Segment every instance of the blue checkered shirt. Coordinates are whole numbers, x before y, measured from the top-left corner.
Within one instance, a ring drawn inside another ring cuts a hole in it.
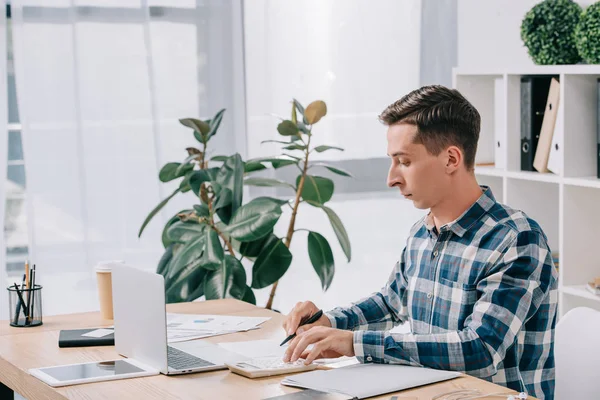
[[[360,362],[395,363],[458,371],[496,383],[518,391],[523,391],[540,399],[552,399],[554,394],[555,369],[554,360],[554,333],[557,304],[557,274],[545,234],[537,223],[522,212],[497,203],[490,189],[482,186],[483,194],[469,209],[456,220],[441,227],[438,233],[430,213],[412,227],[406,246],[387,283],[380,291],[346,308],[338,308],[326,313],[334,328],[354,330],[354,351]],[[405,322],[410,323],[411,333],[405,334],[388,332],[392,327]]]

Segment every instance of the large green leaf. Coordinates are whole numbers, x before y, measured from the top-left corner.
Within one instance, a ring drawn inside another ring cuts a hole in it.
[[[242,206],[234,215],[226,229],[230,236],[242,242],[253,241],[265,236],[272,230],[282,213],[280,204],[269,198],[263,197],[259,197]]]
[[[172,242],[180,243],[184,244],[198,236],[202,236],[206,233],[204,232],[206,225],[195,222],[188,221],[184,222],[183,221],[179,221],[172,224],[167,230],[167,238]]]
[[[228,188],[222,188],[219,192],[217,196],[217,198],[213,207],[217,211],[230,206],[232,202],[232,193],[230,189]]]
[[[298,163],[298,160],[291,159],[284,157],[268,157],[266,158],[260,158],[248,160],[245,164],[255,164],[259,163],[268,162],[272,164],[273,168],[277,169],[278,168]]]
[[[254,263],[253,268],[252,288],[260,289],[268,286],[279,280],[285,273],[289,267],[292,261],[292,254],[282,241],[282,240],[272,235]]]
[[[255,177],[251,177],[253,178],[248,178],[244,180],[244,184],[252,186],[275,187],[286,187],[295,190],[294,186],[284,181],[276,179],[269,178]]]
[[[289,120],[284,120],[278,125],[277,129],[279,133],[283,136],[291,136],[298,135],[299,131],[297,125],[293,122]]]
[[[344,149],[339,147],[333,146],[323,145],[321,145],[314,148],[314,150],[318,152],[323,152],[327,150],[333,149],[341,151],[344,151]]]
[[[200,191],[201,184],[208,181],[209,182],[215,179],[217,174],[218,168],[212,168],[208,169],[204,169],[192,172],[189,183],[193,192],[198,196]]]
[[[224,258],[219,268],[209,273],[206,278],[204,284],[204,293],[207,300],[227,298],[231,297],[239,299],[243,298],[246,288],[246,274],[243,266],[236,258],[228,254]]]
[[[206,229],[204,237],[205,237],[205,250],[202,256],[201,263],[203,267],[207,269],[214,270],[219,268],[224,257],[224,253],[223,248],[221,242],[217,233],[214,229]]]
[[[144,221],[139,231],[138,236],[140,238],[145,228],[152,219],[168,202],[171,199],[178,193],[179,193],[181,189],[177,188],[173,193],[159,203],[149,214]]]
[[[334,191],[334,182],[330,179],[322,177],[310,175],[306,175],[304,185],[301,196],[305,201],[314,202],[319,204],[323,204],[330,200]],[[302,175],[298,175],[296,182],[297,187],[298,186]]]
[[[209,139],[216,134],[217,131],[221,123],[222,118],[225,111],[225,109],[221,109],[210,121],[209,125],[210,129],[207,135]]]
[[[244,165],[239,154],[236,153],[228,158],[223,164],[219,170],[215,179],[222,187],[231,190],[232,198],[230,207],[222,208],[218,215],[224,223],[228,223],[231,217],[242,204],[243,188]]]
[[[194,205],[193,207],[195,212],[198,217],[209,217],[210,215],[210,211],[207,205],[203,204],[199,204],[201,205]]]
[[[306,149],[306,145],[295,144],[291,144],[293,145],[290,145],[283,147],[283,149],[288,150],[304,150]]]
[[[171,218],[165,225],[162,232],[161,239],[164,247],[166,248],[173,243],[167,236],[167,232],[169,227],[173,224],[179,221],[180,221],[179,214],[182,213],[188,213],[192,211],[190,210],[182,210]]]
[[[173,244],[167,247],[161,258],[158,263],[156,272],[164,276],[167,273],[169,264],[173,257],[173,248],[177,245]]]
[[[172,162],[164,165],[161,169],[159,173],[159,180],[162,182],[168,182],[172,180],[176,179],[185,175],[194,168],[193,164],[187,163],[188,164],[182,163]]]
[[[324,237],[318,233],[310,231],[308,235],[308,251],[311,262],[321,281],[322,287],[325,292],[328,289],[334,276],[335,270],[333,254],[329,244],[325,237]]]
[[[309,124],[314,124],[318,122],[322,117],[326,115],[327,111],[326,103],[320,100],[311,102],[306,108],[304,115]]]
[[[193,301],[204,294],[204,279],[208,272],[196,261],[179,271],[178,275],[173,278],[170,282],[165,284],[166,296],[167,303],[184,302]]]
[[[270,241],[272,236],[274,236],[272,232],[262,238],[258,239],[254,241],[246,242],[241,242],[239,249],[239,253],[248,258],[254,258],[258,257],[260,253],[268,242]]]
[[[325,211],[329,219],[333,229],[343,250],[348,262],[352,261],[351,260],[351,246],[349,238],[344,226],[341,220],[338,216],[332,209],[322,205],[320,207]]]
[[[317,163],[312,163],[311,166],[319,166],[323,167],[336,174],[348,177],[352,177],[352,176],[349,172],[344,170],[340,168],[331,166],[325,163],[319,162],[315,162]]]
[[[259,162],[247,162],[245,163],[244,164],[244,172],[247,173],[262,170],[266,169],[266,166],[265,166]]]
[[[247,302],[251,304],[256,305],[256,298],[252,289],[248,286],[246,286],[246,289],[243,297],[241,300],[245,302]]]
[[[201,263],[204,252],[205,244],[205,235],[198,235],[195,236],[184,244],[174,253],[173,258],[170,264],[168,273],[166,275],[166,284],[170,285],[172,281],[181,271],[194,265],[198,265]]]

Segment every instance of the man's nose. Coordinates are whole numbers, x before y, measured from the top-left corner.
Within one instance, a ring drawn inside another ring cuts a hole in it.
[[[388,173],[387,182],[388,187],[394,187],[394,186],[402,184],[403,180],[401,174],[400,174],[392,168],[391,167]]]

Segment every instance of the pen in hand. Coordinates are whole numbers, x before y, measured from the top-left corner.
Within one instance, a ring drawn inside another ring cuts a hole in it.
[[[319,319],[320,319],[323,314],[323,310],[320,310],[314,314],[307,319],[300,322],[299,326],[301,326],[314,323],[315,322]],[[289,341],[296,337],[296,333],[293,334],[288,336],[280,345],[281,346],[282,346]]]

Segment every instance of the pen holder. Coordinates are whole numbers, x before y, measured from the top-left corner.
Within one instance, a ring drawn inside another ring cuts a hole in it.
[[[9,309],[10,325],[16,327],[32,327],[42,325],[42,286],[36,284],[35,286],[29,289],[12,286],[7,287],[9,298]]]

